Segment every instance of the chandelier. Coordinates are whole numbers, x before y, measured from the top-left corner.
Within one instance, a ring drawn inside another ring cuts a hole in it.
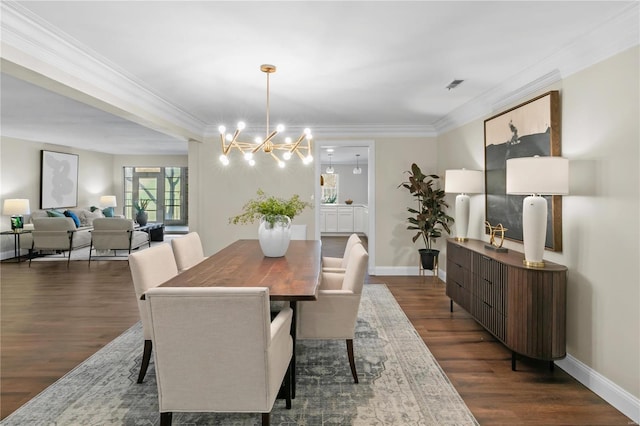
[[[229,165],[229,155],[232,149],[238,149],[250,166],[255,165],[254,155],[260,150],[272,157],[277,163],[279,167],[284,168],[286,163],[294,154],[298,156],[304,164],[308,164],[314,160],[311,154],[311,142],[312,136],[309,128],[305,128],[303,132],[295,142],[289,137],[285,138],[284,142],[278,143],[274,142],[274,137],[285,130],[284,126],[280,123],[274,131],[270,131],[269,108],[269,75],[276,71],[276,66],[268,64],[262,64],[260,70],[267,74],[266,116],[266,130],[265,137],[256,137],[253,142],[240,141],[239,138],[242,131],[246,126],[244,122],[238,122],[236,129],[233,133],[226,133],[226,126],[219,126],[219,130],[221,139],[222,153],[219,158],[223,165]],[[275,153],[282,150],[282,159]]]

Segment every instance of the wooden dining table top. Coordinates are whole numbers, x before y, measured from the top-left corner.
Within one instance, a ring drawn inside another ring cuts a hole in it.
[[[264,257],[258,240],[238,240],[194,266],[182,272],[161,285],[160,287],[268,287],[271,301],[303,301],[316,300],[321,278],[321,240],[292,240],[284,257]]]

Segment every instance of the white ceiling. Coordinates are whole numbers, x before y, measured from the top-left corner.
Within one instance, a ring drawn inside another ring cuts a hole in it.
[[[317,141],[384,135],[433,136],[463,122],[489,115],[515,95],[558,79],[638,43],[638,1],[495,1],[330,2],[104,1],[2,1],[2,136],[45,142],[110,153],[157,154],[186,153],[188,138],[200,140],[215,133],[219,123],[231,128],[241,119],[263,134],[266,121],[266,76],[258,67],[269,62],[279,68],[270,78],[270,124],[283,123],[295,132],[310,126]],[[446,86],[454,79],[465,80],[459,87],[447,91]],[[346,162],[353,163],[353,152],[348,152]]]

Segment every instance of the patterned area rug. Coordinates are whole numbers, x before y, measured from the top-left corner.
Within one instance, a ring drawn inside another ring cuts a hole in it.
[[[364,287],[354,343],[356,363],[361,383],[353,384],[344,341],[297,341],[297,390],[292,409],[287,411],[283,400],[276,400],[270,420],[275,425],[479,425],[476,421],[385,285],[369,284]],[[153,363],[149,368],[144,384],[136,384],[142,349],[142,329],[138,323],[4,420],[1,425],[159,425],[157,390]],[[260,414],[232,413],[217,414],[205,413],[174,413],[173,425],[260,425]]]

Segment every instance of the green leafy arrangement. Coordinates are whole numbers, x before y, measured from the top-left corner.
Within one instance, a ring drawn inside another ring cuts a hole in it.
[[[435,181],[440,177],[434,174],[427,175],[423,174],[419,167],[414,163],[411,167],[411,171],[407,171],[409,176],[409,180],[400,184],[398,187],[403,187],[408,190],[410,194],[416,198],[418,209],[408,207],[406,210],[414,215],[407,218],[408,224],[407,229],[419,231],[412,238],[414,243],[420,238],[422,238],[426,248],[431,250],[432,244],[438,238],[442,236],[442,231],[450,233],[449,223],[455,222],[453,218],[445,213],[448,206],[444,199],[446,194],[441,188],[434,188]]]
[[[306,208],[313,206],[308,202],[302,201],[297,193],[288,200],[271,196],[267,196],[262,189],[258,189],[256,198],[249,200],[243,207],[243,213],[229,218],[229,223],[236,224],[246,224],[253,223],[264,216],[265,220],[273,227],[277,223],[286,223],[286,219],[283,219],[283,215],[292,219]]]
[[[139,202],[134,202],[133,205],[137,213],[145,212],[148,205],[151,200],[149,199],[140,199]]]

